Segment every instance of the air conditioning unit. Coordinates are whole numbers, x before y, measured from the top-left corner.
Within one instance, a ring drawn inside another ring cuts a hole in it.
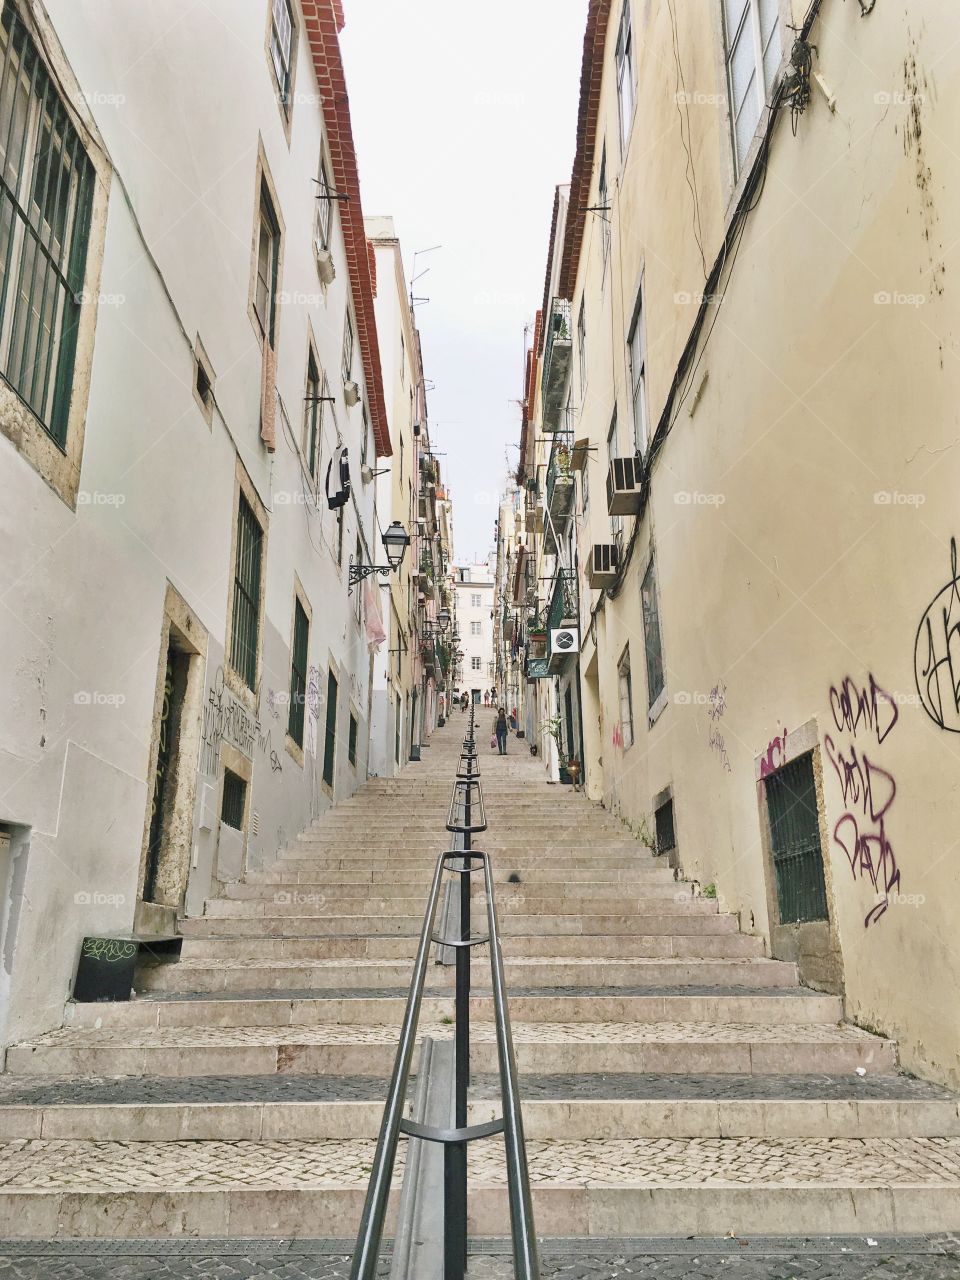
[[[360,390],[358,384],[352,380],[346,380],[344,383],[344,399],[347,406],[350,407],[355,406],[360,401]]]
[[[587,571],[588,584],[594,589],[602,589],[615,585],[617,579],[620,560],[620,548],[615,542],[609,544],[593,544]]]
[[[610,459],[607,481],[607,507],[609,515],[627,515],[639,513],[641,503],[642,462],[636,455]]]
[[[578,627],[562,627],[551,630],[550,635],[550,657],[563,657],[576,656],[579,649],[579,636]]]
[[[315,243],[316,263],[319,276],[324,285],[330,285],[335,278],[336,273],[333,256],[330,250],[317,241]]]

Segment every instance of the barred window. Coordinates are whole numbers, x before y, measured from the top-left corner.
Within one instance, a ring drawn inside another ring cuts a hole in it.
[[[63,448],[66,440],[94,187],[94,170],[32,40],[9,0],[0,15],[0,200],[0,374],[29,407],[52,438]]]

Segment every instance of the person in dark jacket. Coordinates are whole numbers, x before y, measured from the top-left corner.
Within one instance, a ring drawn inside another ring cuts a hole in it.
[[[505,708],[501,707],[499,710],[495,726],[495,731],[499,753],[503,755],[507,753],[506,749],[508,730],[508,723]]]

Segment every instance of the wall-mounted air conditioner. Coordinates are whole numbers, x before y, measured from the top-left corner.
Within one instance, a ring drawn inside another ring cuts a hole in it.
[[[615,543],[607,543],[592,545],[587,571],[588,581],[592,589],[602,589],[616,584],[620,560],[620,547]]]
[[[346,380],[344,383],[344,399],[347,406],[350,407],[354,406],[360,401],[360,390],[358,384],[352,380]]]
[[[641,501],[642,461],[634,455],[611,458],[607,478],[607,507],[609,515],[625,515],[639,513]]]
[[[335,278],[336,272],[332,252],[318,241],[315,243],[316,263],[319,276],[324,285],[330,285]]]

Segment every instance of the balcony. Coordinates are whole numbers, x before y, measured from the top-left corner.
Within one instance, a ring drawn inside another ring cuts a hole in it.
[[[554,298],[551,305],[544,350],[542,378],[542,423],[544,431],[556,431],[560,421],[564,395],[572,354],[571,305],[570,300]]]
[[[549,555],[557,551],[557,542],[573,510],[575,491],[575,480],[570,468],[570,449],[563,440],[554,440],[547,474],[546,493],[546,508],[551,518],[546,523],[544,546]]]
[[[579,610],[576,571],[572,569],[558,569],[555,575],[547,622],[548,638],[550,632],[566,623],[577,624],[579,619]]]

